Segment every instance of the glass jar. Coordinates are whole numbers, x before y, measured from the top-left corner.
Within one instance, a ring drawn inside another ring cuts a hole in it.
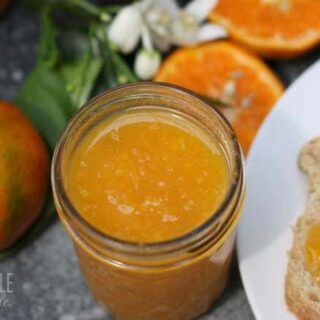
[[[245,185],[243,167],[243,156],[234,132],[220,113],[206,102],[189,91],[170,85],[159,83],[136,83],[115,88],[105,92],[87,103],[71,120],[55,150],[52,167],[52,183],[56,207],[61,220],[72,239],[79,261],[80,266],[92,293],[99,302],[118,319],[129,320],[176,320],[191,319],[204,313],[220,295],[227,282],[234,245],[235,229],[243,204]],[[120,240],[100,232],[83,219],[70,200],[65,189],[65,179],[72,154],[86,134],[100,121],[117,112],[145,106],[153,106],[181,112],[206,129],[219,144],[223,151],[227,161],[230,177],[230,187],[223,202],[207,221],[190,232],[175,239],[158,243],[136,243]]]

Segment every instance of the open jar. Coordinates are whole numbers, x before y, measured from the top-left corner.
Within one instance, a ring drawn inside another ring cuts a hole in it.
[[[234,244],[235,230],[243,204],[245,184],[242,153],[233,131],[221,114],[210,105],[190,92],[174,86],[160,83],[138,83],[118,87],[105,92],[87,103],[71,120],[55,150],[52,167],[52,181],[55,203],[60,218],[73,241],[82,271],[92,293],[99,302],[118,319],[129,320],[175,320],[192,319],[207,311],[224,289],[228,278]],[[190,127],[198,127],[205,131],[207,136],[218,144],[226,161],[229,180],[227,191],[216,210],[204,221],[184,234],[162,241],[154,242],[125,240],[102,231],[91,223],[77,210],[68,190],[68,181],[72,159],[82,142],[99,123],[119,113],[130,115],[131,111],[138,109],[147,113],[151,110],[160,110],[184,117],[190,122]]]

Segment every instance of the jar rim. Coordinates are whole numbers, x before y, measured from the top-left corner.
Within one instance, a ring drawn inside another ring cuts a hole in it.
[[[107,90],[101,93],[90,100],[75,113],[65,128],[61,137],[55,148],[52,160],[51,173],[52,188],[54,195],[60,206],[66,209],[72,218],[79,222],[90,235],[111,247],[119,249],[124,252],[135,252],[137,249],[142,252],[148,251],[167,252],[169,248],[183,247],[190,243],[194,236],[204,232],[223,215],[227,206],[236,194],[241,183],[241,194],[244,188],[243,173],[243,158],[242,151],[235,133],[232,127],[223,114],[202,97],[189,90],[176,85],[159,82],[136,82],[115,87]],[[63,150],[74,125],[82,114],[97,101],[114,93],[119,93],[131,89],[137,88],[141,89],[145,88],[147,89],[152,87],[165,89],[175,93],[186,95],[204,106],[220,120],[227,129],[231,138],[232,148],[234,151],[235,165],[234,174],[229,189],[219,207],[214,211],[210,217],[198,226],[186,233],[175,238],[157,242],[136,242],[117,238],[107,234],[97,229],[84,218],[73,205],[65,189],[61,173],[61,162],[63,155]]]

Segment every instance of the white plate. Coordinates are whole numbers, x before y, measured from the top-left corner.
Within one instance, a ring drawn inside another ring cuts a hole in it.
[[[247,161],[247,174],[248,192],[246,206],[239,227],[237,243],[238,256],[241,275],[247,295],[254,313],[258,320],[291,320],[296,319],[287,309],[284,297],[284,285],[287,262],[287,253],[290,249],[292,240],[292,226],[299,215],[303,212],[307,196],[307,179],[297,168],[297,159],[301,146],[309,139],[320,134],[320,60],[310,68],[289,88],[273,110],[261,128],[250,151]]]

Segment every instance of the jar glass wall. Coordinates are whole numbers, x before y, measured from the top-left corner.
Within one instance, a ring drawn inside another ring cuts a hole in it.
[[[242,154],[233,130],[219,112],[207,103],[190,92],[174,86],[158,83],[137,83],[116,88],[108,91],[91,100],[76,114],[67,127],[55,151],[52,168],[52,180],[55,203],[60,218],[73,241],[80,265],[89,287],[96,299],[103,305],[118,319],[174,320],[193,318],[205,312],[219,296],[224,288],[228,278],[234,243],[235,228],[242,208],[245,186]],[[85,136],[99,123],[118,112],[128,112],[136,108],[147,109],[151,107],[164,109],[172,114],[178,112],[203,129],[218,143],[226,159],[230,183],[225,197],[218,208],[206,221],[189,232],[176,238],[156,243],[136,243],[119,239],[101,232],[88,223],[75,208],[67,192],[66,181],[72,156]]]

